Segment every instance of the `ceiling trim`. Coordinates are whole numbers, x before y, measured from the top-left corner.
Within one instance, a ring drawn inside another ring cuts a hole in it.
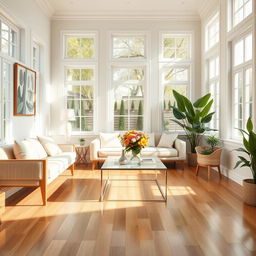
[[[48,17],[52,17],[55,11],[54,7],[52,5],[49,0],[36,0],[36,2],[38,5],[42,10]]]
[[[217,0],[213,1],[204,1],[204,2],[201,7],[202,8],[199,8],[198,12],[201,18],[201,19],[205,19],[209,14],[209,12],[215,11],[219,6],[219,1],[215,1]]]
[[[71,13],[66,13],[59,14],[57,13],[52,16],[52,20],[162,20],[183,21],[200,21],[200,17],[198,14],[190,13],[183,13],[179,14],[175,13],[155,13],[157,12],[151,13],[138,13],[134,14],[120,13],[114,13],[78,13],[69,14]]]

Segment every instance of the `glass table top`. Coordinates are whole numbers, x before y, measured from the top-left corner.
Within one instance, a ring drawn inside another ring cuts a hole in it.
[[[118,160],[119,160],[120,157],[108,157],[104,162],[101,168],[103,170],[167,170],[166,166],[162,163],[160,159],[156,157],[143,157],[141,158],[142,160],[140,164],[140,165],[132,163],[133,162],[128,161],[128,164],[122,165],[120,165]]]

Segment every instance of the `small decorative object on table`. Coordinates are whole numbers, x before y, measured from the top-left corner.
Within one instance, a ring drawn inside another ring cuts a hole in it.
[[[130,130],[125,133],[125,134],[121,136],[121,134],[119,137],[122,145],[125,146],[125,151],[127,152],[131,151],[132,152],[132,156],[130,160],[133,164],[140,164],[141,160],[139,156],[140,153],[143,147],[144,148],[148,143],[148,136],[146,136],[143,132],[132,130]]]
[[[84,146],[85,145],[85,141],[87,141],[83,138],[80,138],[79,142],[80,140],[80,146]]]

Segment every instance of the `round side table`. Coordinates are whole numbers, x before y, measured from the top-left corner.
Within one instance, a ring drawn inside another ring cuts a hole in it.
[[[88,152],[89,148],[89,146],[87,145],[75,145],[76,155],[77,155],[76,158],[76,165],[79,164],[86,164],[87,162],[86,156]]]

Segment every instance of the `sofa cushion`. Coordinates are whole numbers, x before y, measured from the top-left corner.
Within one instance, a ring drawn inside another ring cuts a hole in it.
[[[41,159],[45,158],[47,157],[47,153],[42,145],[39,141],[38,139],[28,138],[30,139],[25,139],[28,141],[32,143],[33,147],[36,151],[38,155],[38,158]]]
[[[101,148],[120,148],[122,146],[118,137],[119,134],[115,133],[100,133],[100,136]]]
[[[116,148],[118,147],[114,147],[112,148],[103,148],[99,149],[98,154],[99,157],[116,156],[120,156],[122,152],[122,147]]]
[[[3,149],[5,148],[0,148],[0,160],[7,160],[8,158],[8,156],[5,150]]]
[[[74,152],[63,152],[57,155],[47,157],[48,163],[48,183],[49,183],[53,180],[60,174],[64,171],[71,165],[75,162],[76,157],[76,153]]]
[[[178,136],[178,134],[167,134],[163,133],[161,136],[161,138],[157,146],[157,147],[164,148],[173,148],[173,145],[175,141]]]
[[[38,138],[40,142],[49,156],[54,156],[61,153],[63,151],[60,148],[51,137],[38,136]]]
[[[178,155],[178,151],[174,148],[170,148],[152,147],[144,147],[141,152],[141,156],[148,156],[165,157],[177,157]]]
[[[13,149],[16,159],[39,159],[39,156],[36,150],[31,142],[26,140],[24,140],[17,142],[16,140],[14,143]]]

